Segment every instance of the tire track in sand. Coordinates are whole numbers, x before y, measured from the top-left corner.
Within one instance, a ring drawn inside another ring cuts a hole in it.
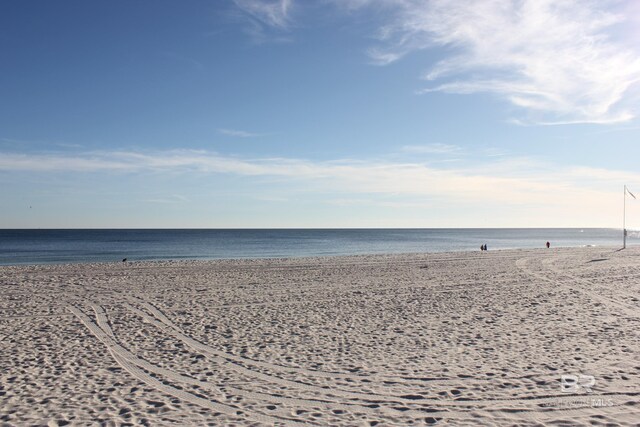
[[[453,407],[468,407],[472,410],[479,410],[478,405],[490,405],[501,404],[522,405],[515,408],[495,408],[496,411],[538,412],[538,408],[530,408],[531,403],[541,404],[569,401],[581,395],[559,395],[531,396],[518,398],[494,399],[470,399],[464,398],[448,401],[435,398],[422,397],[418,399],[410,399],[399,396],[347,391],[336,389],[328,389],[310,384],[285,379],[249,369],[235,362],[234,358],[238,357],[240,363],[245,362],[242,358],[235,356],[231,359],[229,354],[216,350],[191,338],[185,334],[164,315],[165,319],[173,326],[168,326],[152,317],[143,311],[137,309],[129,304],[125,304],[128,308],[150,323],[181,341],[193,349],[202,353],[210,355],[212,359],[218,362],[228,362],[231,368],[246,375],[250,376],[283,386],[287,386],[305,390],[311,392],[334,397],[338,396],[354,400],[362,400],[375,404],[384,403],[416,405],[420,404]],[[640,393],[626,393],[604,393],[597,396],[636,396]]]
[[[209,351],[222,358],[229,358],[236,362],[256,366],[276,372],[287,373],[293,372],[313,377],[317,377],[334,379],[339,378],[354,382],[365,380],[377,380],[391,382],[408,387],[412,387],[411,383],[405,381],[420,382],[427,384],[447,384],[458,385],[462,378],[441,378],[439,377],[431,378],[408,377],[381,375],[377,374],[369,375],[356,375],[339,372],[318,370],[275,364],[239,356],[218,350],[205,344],[201,344],[207,347]],[[152,304],[146,301],[136,297],[129,297],[128,299],[142,306],[153,316],[154,316],[167,327],[172,329],[187,336],[185,332],[168,318],[163,312]],[[464,377],[465,382],[478,382],[483,383],[492,382],[497,379],[504,380],[515,380],[530,379],[529,375],[518,377],[482,378]],[[556,380],[555,376],[535,377],[541,379],[551,379]],[[133,309],[137,314],[141,314],[139,310],[129,305],[124,305],[130,309]]]
[[[516,261],[516,266],[528,275],[552,284],[557,285],[558,282],[568,284],[567,279],[577,284],[588,285],[588,287],[580,286],[572,286],[571,288],[590,298],[598,301],[611,309],[613,307],[633,318],[638,318],[639,316],[637,309],[598,294],[589,289],[589,288],[597,285],[585,279],[579,278],[554,269],[550,267],[546,269],[546,272],[551,272],[557,277],[551,278],[540,272],[534,271],[527,267],[528,258],[521,258]],[[544,259],[541,263],[547,265],[553,259]]]
[[[243,409],[202,398],[193,394],[176,388],[162,382],[141,369],[129,360],[127,356],[140,360],[134,356],[120,345],[103,330],[90,320],[90,318],[77,308],[72,306],[68,306],[68,310],[75,315],[96,338],[105,345],[112,356],[122,368],[135,378],[160,391],[184,401],[221,413],[237,418],[245,418],[262,423],[273,424],[281,424],[303,426],[307,424],[290,419],[284,419],[257,413],[250,413]],[[176,373],[159,368],[175,380],[179,378]],[[102,319],[106,319],[106,315]]]
[[[372,416],[378,416],[382,414],[391,416],[400,414],[408,416],[423,416],[427,413],[432,416],[450,416],[448,411],[399,410],[391,407],[372,408],[366,405],[355,403],[342,403],[329,400],[302,398],[293,398],[265,393],[251,391],[231,386],[223,386],[234,394],[259,400],[294,405],[311,409],[318,409],[319,407],[330,410],[337,409],[348,411],[355,411],[368,414]],[[158,366],[139,358],[119,344],[121,356],[147,371],[166,377],[175,382],[181,382],[207,389],[222,394],[224,390],[214,384],[191,377],[182,375]],[[115,340],[117,339],[108,325],[108,319],[103,307],[91,304],[97,315],[98,327],[102,327],[105,332]]]
[[[636,318],[640,317],[640,313],[637,307],[631,306],[596,293],[593,289],[601,286],[587,279],[575,276],[565,272],[560,271],[552,266],[551,263],[555,260],[552,258],[547,258],[542,261],[542,264],[550,271],[560,277],[564,277],[575,282],[583,285],[587,285],[587,287],[579,287],[579,290],[586,295],[591,297],[599,301],[605,305],[609,305],[609,308],[617,308],[632,318]]]

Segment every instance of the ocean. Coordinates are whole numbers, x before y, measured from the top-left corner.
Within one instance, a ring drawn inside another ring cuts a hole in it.
[[[131,261],[140,260],[220,259],[292,257],[398,253],[411,253],[479,250],[481,244],[487,244],[488,249],[543,248],[547,240],[554,247],[607,246],[622,246],[621,230],[600,228],[502,229],[476,229],[64,229],[0,230],[0,265],[121,261],[124,257]],[[627,245],[640,244],[640,236],[630,232]]]

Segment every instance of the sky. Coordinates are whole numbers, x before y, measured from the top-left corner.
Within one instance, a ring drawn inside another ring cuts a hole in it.
[[[70,1],[29,0],[0,2],[0,228],[289,228],[374,227],[622,227],[623,185],[640,194],[640,2],[615,0],[487,0],[464,2],[457,0],[316,0]],[[627,197],[627,227],[640,229],[640,201]]]

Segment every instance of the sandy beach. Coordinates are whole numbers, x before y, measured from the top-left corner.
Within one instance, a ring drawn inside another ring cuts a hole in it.
[[[594,426],[639,425],[640,417],[640,247],[617,252],[614,248],[577,248],[454,253],[257,260],[138,262],[64,265],[10,266],[0,268],[0,425],[6,425],[256,425],[565,425]]]

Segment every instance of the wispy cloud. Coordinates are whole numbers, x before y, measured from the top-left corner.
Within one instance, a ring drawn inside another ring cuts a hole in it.
[[[402,151],[411,153],[434,154],[447,154],[458,153],[461,151],[461,147],[454,145],[450,144],[436,143],[431,144],[419,145],[406,145],[402,147]]]
[[[617,206],[617,193],[611,190],[624,183],[640,183],[640,174],[602,169],[553,165],[528,159],[500,158],[480,166],[466,166],[462,168],[439,168],[418,162],[350,161],[316,161],[288,158],[237,158],[204,151],[173,150],[157,152],[142,152],[126,151],[67,154],[0,154],[0,171],[12,171],[80,173],[95,172],[134,173],[149,171],[160,173],[179,173],[228,174],[272,180],[282,178],[281,183],[304,183],[307,192],[319,192],[340,199],[339,194],[384,195],[395,197],[435,198],[448,203],[476,203],[489,204],[498,203],[503,206],[546,206],[602,210],[602,206]]]
[[[246,138],[250,138],[263,136],[262,134],[251,132],[241,130],[231,129],[219,128],[218,132],[224,135],[235,137]]]
[[[191,201],[186,197],[178,194],[174,194],[165,197],[147,198],[142,201],[149,203],[168,204],[177,204]]]
[[[273,1],[267,0],[234,0],[235,5],[254,18],[267,25],[280,28],[287,28],[290,23],[289,16],[293,2],[292,0],[277,0]]]
[[[62,148],[75,149],[80,149],[84,147],[80,144],[70,143],[55,143],[55,145]]]
[[[282,33],[288,31],[292,24],[291,14],[293,7],[293,0],[233,0],[235,5],[246,19],[247,26],[246,31],[252,37],[255,42],[261,43],[267,41],[288,41],[289,37],[283,37]]]
[[[627,19],[626,14],[612,12],[620,1],[567,0],[559,2],[552,0],[493,0],[470,2],[454,0],[350,0],[351,7],[377,6],[388,8],[390,19],[380,30],[379,37],[381,44],[369,52],[374,62],[384,65],[397,61],[409,53],[432,48],[444,48],[446,56],[425,73],[424,78],[431,83],[422,93],[437,91],[462,94],[485,92],[497,94],[529,114],[521,122],[543,124],[593,123],[614,123],[628,121],[637,115],[636,103],[640,78],[640,55],[636,45],[626,46],[614,37],[614,30]]]

